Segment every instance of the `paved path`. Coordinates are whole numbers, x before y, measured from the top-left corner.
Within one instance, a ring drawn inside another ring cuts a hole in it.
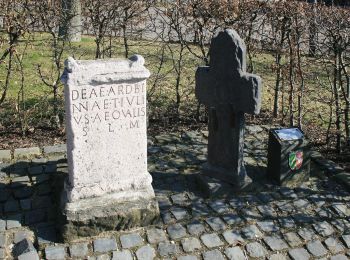
[[[20,161],[10,164],[0,164],[0,258],[12,259],[12,255],[21,255],[18,259],[35,259],[37,252],[42,259],[159,259],[177,259],[182,260],[203,259],[207,260],[226,259],[339,259],[348,259],[350,255],[350,236],[349,209],[350,195],[340,186],[325,177],[321,178],[314,176],[321,172],[313,167],[313,175],[308,183],[296,189],[280,188],[269,184],[264,177],[266,158],[267,128],[258,126],[248,126],[246,142],[246,162],[251,175],[262,182],[262,192],[246,193],[226,199],[208,199],[203,197],[194,179],[201,163],[205,161],[206,147],[206,133],[189,132],[185,134],[168,134],[157,136],[149,139],[149,169],[154,179],[154,186],[161,210],[161,218],[156,225],[144,228],[139,228],[124,232],[106,232],[97,237],[84,238],[71,244],[59,244],[56,223],[58,212],[57,202],[63,179],[67,171],[63,146],[46,148],[46,157]]]

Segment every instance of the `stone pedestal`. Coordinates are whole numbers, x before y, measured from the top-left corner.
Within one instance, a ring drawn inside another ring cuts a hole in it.
[[[65,220],[63,238],[70,239],[77,236],[92,235],[104,230],[126,229],[135,226],[151,224],[159,215],[159,211],[152,185],[152,178],[147,169],[146,103],[146,80],[151,73],[143,66],[145,60],[140,56],[136,55],[128,60],[123,59],[115,60],[80,61],[67,59],[65,72],[62,79],[65,84],[67,151],[69,174],[62,197],[62,204]]]
[[[64,212],[65,219],[65,223],[62,234],[64,241],[69,241],[75,238],[89,236],[95,236],[104,231],[113,230],[126,230],[138,226],[146,226],[154,223],[158,218],[159,214],[158,203],[155,198],[139,198],[135,200],[121,200],[118,198],[118,194],[111,194],[109,195],[82,200],[66,204]]]

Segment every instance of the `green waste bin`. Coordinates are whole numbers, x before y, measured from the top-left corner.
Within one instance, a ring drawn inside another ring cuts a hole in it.
[[[278,128],[274,129],[270,129],[269,133],[268,154],[268,158],[267,177],[280,186],[291,187],[297,187],[309,179],[310,171],[310,150],[309,143],[306,139],[304,133],[298,128]]]

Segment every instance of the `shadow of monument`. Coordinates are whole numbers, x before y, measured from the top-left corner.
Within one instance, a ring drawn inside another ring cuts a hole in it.
[[[60,207],[60,196],[63,189],[64,180],[67,176],[67,171],[66,160],[49,161],[48,163],[39,163],[19,162],[6,166],[0,170],[7,173],[7,177],[0,182],[0,200],[3,206],[0,216],[0,228],[6,229],[18,228],[22,226],[27,227],[35,233],[36,243],[39,247],[54,242],[60,242],[61,217],[62,213]],[[200,170],[197,171],[191,174],[155,171],[151,172],[153,179],[153,185],[157,198],[165,197],[171,201],[173,195],[185,193],[188,198],[189,203],[186,208],[192,217],[191,222],[198,217],[193,213],[197,210],[206,211],[208,207],[204,202],[205,198],[198,185],[196,178]],[[301,210],[297,212],[291,212],[285,215],[269,216],[251,214],[250,207],[255,207],[254,202],[247,200],[242,208],[231,206],[240,216],[249,221],[272,221],[287,222],[292,218],[300,226],[308,226],[313,223],[317,223],[324,220],[332,220],[335,216],[330,212],[322,216],[316,215],[310,215],[307,211]],[[259,197],[264,192],[270,192],[277,187],[267,178],[265,167],[246,165],[247,172],[253,181],[255,189],[249,192],[231,194],[233,198],[237,198],[244,199],[246,195]],[[301,194],[305,194],[305,198],[315,192],[307,188],[300,187],[294,190]],[[172,203],[167,207],[160,206],[161,214],[177,204]],[[330,203],[345,202],[336,197],[325,199],[332,202]],[[321,186],[319,192],[329,192],[330,183],[325,183],[324,191]],[[278,198],[271,201],[260,201],[260,205],[266,205],[272,202],[278,201]],[[318,201],[316,197],[313,202],[315,203],[325,201],[321,196]],[[212,211],[211,211],[212,215],[222,216]],[[229,202],[229,198],[224,198],[223,201]],[[279,190],[284,188],[276,188]]]
[[[36,163],[25,161],[21,161],[7,165],[0,170],[7,175],[0,184],[0,201],[3,202],[3,210],[0,216],[0,223],[3,222],[6,227],[4,228],[9,230],[13,228],[27,227],[34,232],[36,239],[35,243],[39,245],[59,241],[58,231],[60,227],[59,225],[61,213],[60,206],[60,195],[63,188],[63,182],[67,175],[66,166],[61,167],[59,166],[66,163],[66,159],[60,159],[56,160],[51,160],[47,163]]]
[[[3,225],[3,230],[15,228],[26,227],[30,229],[35,235],[36,240],[35,242],[38,247],[55,242],[62,242],[61,231],[64,223],[62,211],[60,204],[61,194],[63,190],[65,178],[69,176],[66,164],[66,160],[51,161],[47,164],[20,161],[6,166],[0,170],[8,175],[5,176],[6,182],[0,182],[0,201],[3,202],[3,209],[0,213],[0,229]],[[152,172],[153,181],[152,185],[157,196],[160,195],[170,196],[177,193],[190,192],[199,196],[201,195],[196,189],[193,175],[183,175],[176,173],[172,173]],[[46,172],[45,169],[50,169],[50,172]],[[59,168],[60,164],[66,165]]]
[[[151,172],[153,179],[153,186],[155,190],[156,195],[161,196],[165,195],[166,196],[170,195],[174,193],[178,193],[189,192],[198,197],[205,198],[206,196],[197,181],[197,177],[201,170],[198,170],[198,172],[191,174],[172,173],[166,172],[157,171]],[[273,185],[273,182],[267,178],[266,173],[266,167],[246,165],[247,174],[252,180],[255,191],[269,191],[269,185]],[[235,193],[231,196],[235,196],[239,193]]]
[[[188,192],[192,193],[196,196],[202,197],[202,195],[197,185],[196,180],[196,174],[188,174],[188,175],[177,173],[155,171],[150,173],[153,177],[153,181],[152,185],[154,189],[157,196],[168,196],[177,193],[181,193]]]
[[[251,178],[253,183],[261,184],[263,186],[266,184],[273,184],[271,180],[269,179],[268,179],[266,171],[267,169],[266,167],[253,165],[246,164],[245,166],[247,173],[247,175]]]

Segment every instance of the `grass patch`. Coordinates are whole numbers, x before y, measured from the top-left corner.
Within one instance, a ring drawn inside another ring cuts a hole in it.
[[[16,52],[20,54],[24,53],[23,62],[25,82],[24,86],[25,108],[27,123],[31,127],[50,127],[52,116],[52,90],[41,81],[38,71],[38,66],[40,66],[42,73],[49,82],[56,79],[57,72],[53,64],[51,42],[50,36],[45,33],[37,33],[27,38],[23,39]],[[146,61],[146,67],[151,71],[152,75],[148,82],[148,96],[150,111],[150,117],[155,119],[171,117],[176,103],[176,93],[175,86],[177,76],[173,60],[178,61],[180,48],[177,43],[165,45],[163,43],[139,40],[129,40],[130,54],[140,54],[144,56]],[[324,129],[328,124],[319,118],[327,118],[330,107],[321,100],[328,99],[330,94],[321,82],[326,82],[326,73],[322,70],[318,61],[305,56],[304,58],[305,78],[304,112],[303,117],[305,125],[316,125]],[[181,66],[180,95],[181,99],[180,114],[183,118],[189,117],[193,118],[196,111],[197,103],[194,95],[195,73],[197,67],[203,65],[203,61],[193,56],[186,48]],[[274,61],[273,53],[258,52],[254,55],[253,60],[255,70],[254,73],[261,76],[263,80],[263,94],[262,109],[267,112],[272,111],[274,94],[275,80],[276,75],[273,67]],[[15,128],[19,126],[20,122],[18,98],[21,93],[20,71],[17,62],[13,70],[6,102],[2,104],[0,113],[1,117],[0,124],[4,127]],[[94,37],[84,36],[80,43],[73,43],[65,47],[61,64],[63,69],[63,62],[69,55],[77,59],[95,59],[95,46]],[[122,40],[118,38],[112,38],[111,58],[124,58],[124,48]],[[64,118],[63,102],[63,86],[59,85],[59,99],[61,117]],[[6,74],[6,63],[0,65],[0,79],[2,84]],[[288,87],[286,83],[284,85],[286,103]],[[0,46],[0,53],[4,50],[4,46]],[[109,58],[108,51],[103,58]],[[289,61],[283,60],[284,65]],[[294,99],[297,99],[297,92]],[[28,44],[25,51],[26,42]]]

